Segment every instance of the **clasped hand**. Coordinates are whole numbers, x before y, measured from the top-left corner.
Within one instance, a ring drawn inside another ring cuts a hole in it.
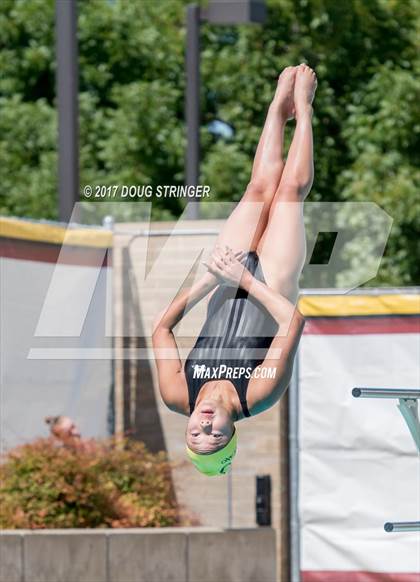
[[[225,245],[223,250],[220,246],[216,245],[214,250],[211,256],[211,260],[209,264],[203,261],[203,263],[208,269],[220,282],[233,286],[240,286],[243,281],[244,277],[251,276],[249,270],[244,267],[246,252],[242,251],[233,252],[231,248]]]

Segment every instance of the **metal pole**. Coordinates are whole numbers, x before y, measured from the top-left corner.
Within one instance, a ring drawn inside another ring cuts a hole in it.
[[[59,202],[59,217],[61,221],[69,222],[76,204],[79,199],[78,129],[78,59],[77,36],[77,15],[76,0],[56,0],[56,41],[57,69],[56,76],[58,119],[58,180]],[[72,216],[77,221],[78,217]]]
[[[357,398],[359,397],[366,398],[381,398],[416,399],[420,399],[420,389],[395,389],[379,388],[357,387],[352,389],[352,395]]]
[[[110,362],[111,372],[110,394],[109,395],[107,419],[107,428],[109,436],[116,434],[115,409],[115,401],[116,403],[115,394],[115,332],[114,301],[111,301],[111,341],[110,339],[112,353],[112,357]],[[103,218],[102,223],[103,228],[113,232],[115,223],[114,218],[108,215]],[[114,288],[113,290],[115,280],[114,275],[112,270],[112,275],[111,292],[114,293]],[[107,250],[108,257],[113,254],[113,248]],[[107,276],[109,276],[109,272],[108,270]]]
[[[200,142],[199,136],[200,120],[200,7],[195,4],[187,5],[187,26],[186,49],[186,95],[185,110],[187,134],[187,145],[185,169],[185,181],[186,185],[198,185],[199,176]],[[199,219],[199,199],[191,198],[187,210],[187,219]]]
[[[227,480],[227,486],[228,492],[227,496],[228,508],[228,521],[227,525],[228,529],[232,529],[233,525],[233,520],[232,499],[232,475],[231,470],[230,470],[227,475],[228,479]]]
[[[291,582],[300,582],[300,534],[299,511],[298,497],[299,487],[299,400],[299,348],[298,350],[295,359],[292,377],[289,389],[289,472],[290,526],[290,572]]]
[[[401,532],[420,531],[420,521],[416,521],[412,522],[388,522],[384,524],[384,530],[387,532]]]

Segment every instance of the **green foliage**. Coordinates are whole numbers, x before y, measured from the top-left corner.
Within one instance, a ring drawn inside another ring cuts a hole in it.
[[[10,450],[0,467],[0,529],[32,528],[67,528],[88,527],[97,528],[120,527],[157,527],[193,524],[196,520],[191,518],[177,505],[171,485],[171,469],[164,452],[152,455],[141,442],[126,440],[89,441],[89,446],[84,449],[60,447],[51,439],[40,439],[32,443]]]
[[[212,201],[239,199],[249,179],[253,156],[279,72],[288,65],[306,61],[317,71],[318,87],[315,103],[314,127],[316,172],[311,201],[374,200],[394,217],[394,226],[378,281],[393,284],[415,283],[419,273],[414,250],[416,225],[414,214],[417,193],[418,105],[412,96],[419,93],[419,17],[418,0],[268,0],[268,19],[264,25],[219,26],[201,25],[202,121],[201,181],[211,186]],[[184,123],[184,92],[185,0],[125,1],[92,0],[79,3],[79,27],[81,184],[182,184],[184,175],[185,130]],[[54,14],[54,0],[3,0],[0,4],[0,59],[2,74],[0,81],[0,213],[56,219],[56,154]],[[184,203],[175,199],[155,199],[152,218],[178,216]],[[230,124],[234,130],[233,138],[214,137],[207,125],[218,118]],[[205,205],[204,215],[215,216],[212,203]],[[294,125],[289,123],[285,139],[289,143]]]
[[[0,178],[1,184],[0,213],[21,216],[52,217],[56,212],[56,167],[57,163],[56,142],[56,113],[43,98],[32,102],[25,102],[19,94],[11,97],[0,97]]]
[[[342,131],[348,145],[351,162],[341,176],[339,181],[344,199],[376,202],[393,218],[394,224],[377,282],[399,285],[420,281],[420,269],[417,254],[417,234],[420,230],[420,218],[418,200],[420,188],[420,152],[419,147],[420,125],[420,108],[418,83],[420,68],[413,72],[388,62],[379,67],[363,91],[354,95],[353,103],[349,104],[347,118]]]

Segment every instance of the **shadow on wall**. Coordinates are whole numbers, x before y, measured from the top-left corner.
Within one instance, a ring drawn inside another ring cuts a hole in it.
[[[154,389],[151,365],[148,359],[139,358],[135,357],[139,350],[145,350],[147,346],[142,321],[136,281],[133,272],[133,267],[130,255],[130,249],[127,245],[122,251],[123,301],[123,345],[124,353],[129,353],[131,349],[134,355],[124,359],[123,370],[124,396],[124,426],[132,438],[143,441],[151,452],[166,451],[163,429],[160,417]]]

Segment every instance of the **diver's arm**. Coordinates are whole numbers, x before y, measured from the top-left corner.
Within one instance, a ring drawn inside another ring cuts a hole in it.
[[[304,326],[304,320],[300,313],[296,310],[291,322],[286,336],[277,335],[274,337],[263,362],[257,367],[259,376],[252,377],[248,385],[247,396],[248,405],[251,415],[255,415],[266,410],[275,404],[282,396],[287,389],[291,379],[293,368],[293,362]]]
[[[286,298],[256,278],[248,271],[245,271],[239,285],[250,295],[260,302],[267,310],[279,325],[285,325],[291,318],[295,310],[295,306]]]
[[[192,286],[178,294],[169,305],[162,310],[157,316],[154,321],[153,328],[153,334],[160,329],[172,330],[185,314],[189,312],[192,308],[195,305],[219,284],[217,278],[208,271]]]
[[[158,327],[152,335],[152,339],[158,375],[158,385],[163,400],[170,409],[176,411],[176,407],[187,399],[187,387],[185,377],[182,371],[182,365],[175,339],[171,330]]]
[[[295,310],[295,306],[285,297],[281,295],[254,277],[248,269],[238,259],[230,248],[226,246],[224,251],[218,247],[213,253],[211,265],[204,263],[207,267],[210,273],[217,277],[228,285],[241,288],[254,297],[262,304],[277,322],[283,326],[290,321]]]
[[[295,306],[289,301],[261,282],[255,279],[250,275],[253,281],[245,279],[243,283],[245,288],[249,289],[249,293],[264,305],[279,325],[278,331],[271,343],[264,360],[258,367],[258,376],[252,377],[249,383],[247,394],[248,406],[252,416],[272,407],[281,397],[288,387],[292,374],[294,357],[305,325],[305,319]]]
[[[283,328],[290,323],[294,314],[297,309],[288,299],[268,286],[264,283],[253,276],[248,270],[244,270],[240,283],[240,286],[263,305],[279,325]]]
[[[159,387],[162,398],[167,406],[171,409],[178,412],[185,410],[188,403],[188,392],[177,345],[172,329],[193,306],[210,292],[218,283],[216,278],[207,272],[199,281],[190,288],[182,292],[155,318],[153,326],[152,341],[158,373]]]
[[[160,313],[155,320],[154,325],[154,330],[158,327],[163,327],[170,330],[179,322],[186,313],[203,298],[223,281],[223,277],[218,277],[216,273],[211,273],[211,267],[215,265],[214,261],[210,261],[210,265],[204,264],[210,268],[192,287],[180,293],[171,303],[171,304]],[[232,250],[232,256],[239,266],[243,268],[241,263],[245,255],[244,251],[238,251],[234,254]]]
[[[293,304],[289,300],[254,277],[233,255],[232,251],[226,246],[224,251],[218,249],[213,254],[213,263],[207,266],[210,272],[230,285],[239,286],[264,306],[278,324],[278,330],[269,347],[265,359],[259,367],[259,376],[252,376],[249,383],[247,393],[248,406],[252,415],[256,414],[272,406],[281,396],[289,384],[293,367],[293,361],[305,322],[304,318]],[[269,368],[274,372],[273,377],[265,372],[264,368]]]

